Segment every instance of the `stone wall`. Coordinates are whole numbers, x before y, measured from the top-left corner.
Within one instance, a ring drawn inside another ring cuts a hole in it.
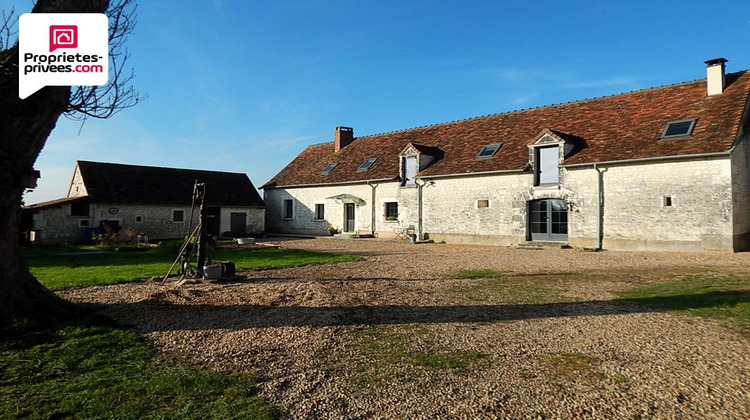
[[[568,204],[568,243],[575,247],[598,248],[601,228],[603,249],[632,250],[732,251],[738,233],[745,239],[750,225],[750,218],[745,210],[750,192],[747,177],[747,150],[744,146],[731,157],[735,162],[735,175],[729,157],[699,160],[656,161],[649,163],[561,168],[559,186],[534,186],[532,172],[419,180],[417,186],[402,187],[396,182],[382,183],[375,190],[374,208],[372,204],[372,187],[365,184],[265,190],[268,207],[268,231],[322,235],[329,223],[340,230],[344,221],[344,205],[327,198],[342,194],[353,194],[366,202],[356,208],[356,229],[370,231],[374,210],[376,232],[382,237],[392,236],[394,231],[412,225],[430,239],[447,242],[516,245],[528,242],[529,202],[540,199],[562,199]],[[397,222],[385,221],[385,202],[398,201],[399,215]],[[284,221],[281,216],[283,199],[293,199],[294,219]],[[315,204],[325,204],[325,220],[314,220]],[[600,222],[599,189],[603,190],[603,205]],[[733,196],[740,204],[742,211],[733,206]],[[420,200],[422,204],[421,221],[419,207]]]
[[[50,207],[39,210],[34,216],[35,243],[46,244],[87,241],[92,229],[99,227],[101,221],[117,221],[121,228],[119,237],[124,238],[129,229],[136,234],[144,234],[151,240],[174,239],[183,238],[189,234],[188,220],[190,215],[190,206],[160,206],[91,204],[89,208],[89,217],[71,216],[70,204],[64,204],[57,207]],[[222,208],[220,233],[230,230],[230,213],[241,212],[247,214],[247,233],[258,234],[265,232],[265,209]],[[183,210],[185,219],[179,223],[172,220],[174,210]],[[191,226],[195,228],[199,219],[199,210],[195,207]]]

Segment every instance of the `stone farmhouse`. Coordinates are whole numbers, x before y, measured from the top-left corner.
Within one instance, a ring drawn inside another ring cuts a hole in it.
[[[237,237],[263,233],[265,229],[265,204],[246,174],[210,171],[77,161],[66,198],[26,206],[24,210],[32,242],[42,244],[89,241],[93,233],[101,231],[105,225],[121,233],[131,230],[146,236],[151,240],[182,238],[188,235],[188,225],[196,226],[199,219],[199,205],[193,206],[193,190],[196,182],[207,184],[205,198],[207,218],[207,232],[211,235],[229,235]],[[189,220],[192,212],[193,220]]]
[[[750,71],[725,74],[725,58],[707,61],[707,78],[614,95],[360,137],[355,137],[352,128],[336,127],[333,142],[311,145],[262,187],[267,208],[266,228],[270,232],[323,235],[329,225],[343,232],[376,234],[383,238],[414,232],[419,238],[456,243],[511,245],[557,244],[583,248],[621,250],[741,251],[750,248],[750,151],[748,147]]]

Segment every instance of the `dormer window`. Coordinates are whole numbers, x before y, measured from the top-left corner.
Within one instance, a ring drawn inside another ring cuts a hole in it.
[[[319,173],[322,175],[326,175],[330,173],[338,164],[339,163],[330,163]]]
[[[486,145],[481,149],[479,153],[476,157],[475,159],[487,159],[493,157],[501,147],[503,145],[501,144],[493,144],[491,145]]]
[[[529,162],[530,166],[533,170],[533,185],[546,187],[549,186],[556,186],[560,184],[560,165],[564,159],[572,154],[578,144],[578,140],[575,136],[557,131],[553,131],[549,129],[544,129],[533,144],[529,145]]]
[[[415,179],[418,172],[418,160],[416,156],[408,156],[402,158],[403,184],[404,186],[408,186],[415,185]]]
[[[559,146],[549,146],[547,147],[539,147],[535,149],[536,154],[535,158],[536,162],[535,173],[535,186],[556,185],[559,183]]]
[[[362,163],[357,170],[360,171],[366,171],[374,164],[377,159],[378,158],[369,158]]]
[[[685,120],[669,122],[666,125],[661,135],[661,139],[684,137],[691,136],[697,119],[691,119],[689,120]]]

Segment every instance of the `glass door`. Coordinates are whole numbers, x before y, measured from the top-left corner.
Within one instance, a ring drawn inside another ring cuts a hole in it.
[[[567,214],[567,206],[564,200],[547,199],[534,201],[530,203],[530,236],[532,241],[567,241],[567,235],[568,231],[567,226],[568,221]]]

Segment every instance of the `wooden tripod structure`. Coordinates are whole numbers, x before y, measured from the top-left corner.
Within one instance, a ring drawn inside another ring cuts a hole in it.
[[[162,280],[163,285],[176,266],[180,264],[178,285],[182,284],[186,281],[185,277],[189,275],[196,277],[203,277],[203,268],[206,262],[206,249],[207,237],[206,222],[207,218],[205,202],[206,184],[200,183],[196,180],[194,186],[191,209],[188,223],[187,236],[178,253],[177,257],[168,271]],[[195,228],[191,230],[194,211],[196,203],[199,203],[199,221]],[[191,266],[192,258],[197,255],[196,267]]]

